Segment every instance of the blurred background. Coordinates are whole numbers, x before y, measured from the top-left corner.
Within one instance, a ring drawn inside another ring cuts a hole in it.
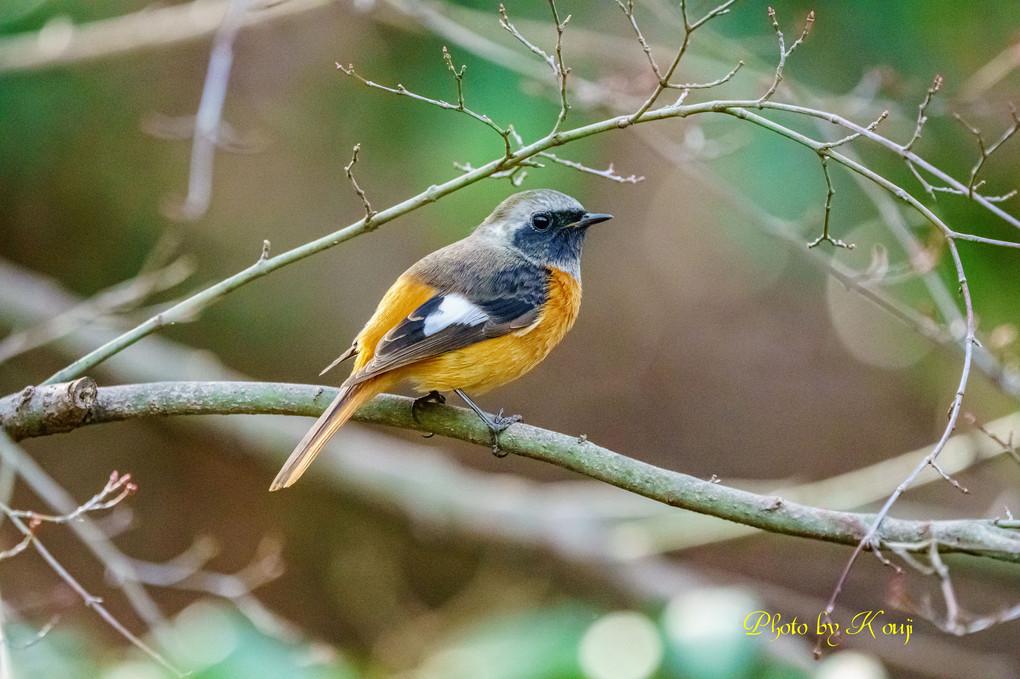
[[[886,622],[913,622],[912,638],[847,636],[836,653],[812,661],[813,635],[747,636],[744,617],[759,609],[813,625],[851,550],[806,540],[737,530],[725,522],[667,508],[530,460],[494,457],[467,444],[351,424],[295,488],[270,495],[265,489],[311,419],[245,416],[135,420],[24,442],[21,447],[80,503],[99,491],[112,470],[131,473],[139,491],[98,520],[163,615],[139,615],[100,561],[64,526],[43,526],[38,535],[64,565],[128,627],[199,677],[645,678],[650,677],[1017,677],[1016,621],[958,639],[890,601],[941,602],[938,580],[909,569],[902,578],[867,554],[858,562],[840,599],[836,619],[883,608]],[[533,141],[549,131],[559,107],[549,68],[498,25],[498,3],[400,0],[287,1],[242,9],[227,84],[207,210],[185,210],[194,120],[226,2],[17,0],[0,5],[0,272],[0,394],[35,384],[125,328],[256,261],[267,239],[275,255],[360,219],[364,209],[343,171],[360,143],[355,175],[375,210],[390,206],[503,153],[500,136],[466,116],[362,86],[333,65],[352,63],[364,78],[450,102],[457,97],[441,48],[463,65],[466,105]],[[480,400],[486,409],[522,413],[529,424],[579,436],[651,464],[763,493],[783,489],[811,504],[873,512],[906,474],[881,470],[841,483],[838,499],[809,485],[923,448],[939,437],[962,369],[960,352],[930,342],[825,272],[835,265],[915,313],[959,334],[955,272],[939,235],[914,215],[832,163],[832,234],[857,248],[804,247],[820,233],[827,188],[816,155],[783,138],[725,115],[703,115],[616,131],[556,149],[558,156],[645,180],[621,184],[555,164],[529,169],[521,188],[553,187],[616,219],[592,231],[583,260],[585,303],[574,330],[538,370]],[[945,80],[914,151],[963,182],[979,156],[976,138],[950,114],[959,113],[991,143],[1008,128],[1020,85],[1020,7],[1011,3],[819,3],[779,0],[773,4],[789,45],[815,9],[813,33],[789,58],[776,100],[828,110],[865,124],[890,111],[878,132],[902,144],[914,133],[919,105],[937,73]],[[418,257],[464,236],[516,187],[505,179],[480,182],[383,227],[241,288],[188,323],[166,329],[89,373],[101,384],[228,379],[319,383],[318,372],[347,347],[391,282]],[[4,628],[15,676],[144,678],[168,675],[109,628],[31,551],[0,561]],[[643,51],[616,3],[560,0],[572,102],[568,128],[635,109],[655,84]],[[757,98],[771,82],[779,50],[765,4],[748,1],[696,32],[675,80],[710,82],[745,61],[731,82],[688,99]],[[1017,462],[1002,453],[959,472],[965,496],[927,472],[892,512],[904,518],[993,518],[1020,507]],[[979,318],[979,337],[1001,367],[1017,370],[1018,251],[960,243]],[[959,196],[928,197],[902,160],[858,141],[844,149],[918,197],[958,231],[1015,240],[1014,228]],[[1017,604],[1018,569],[997,561],[947,557],[961,605],[981,617]],[[634,12],[660,64],[669,63],[683,35],[677,3],[651,0]],[[964,407],[981,424],[1015,411],[1017,385],[974,371]],[[1013,138],[981,168],[982,193],[1003,195],[1017,186],[1019,141]],[[548,50],[556,41],[546,2],[504,2],[517,29]],[[840,139],[843,129],[787,114],[765,115],[818,139]],[[8,505],[50,511],[20,482]],[[3,550],[21,539],[7,521],[0,530]],[[716,5],[692,0],[692,18]],[[1015,196],[999,206],[1016,215]]]

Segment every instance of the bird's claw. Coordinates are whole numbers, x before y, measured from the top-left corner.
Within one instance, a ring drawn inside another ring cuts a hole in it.
[[[440,392],[433,390],[427,394],[416,399],[412,403],[411,410],[412,417],[416,423],[421,423],[418,417],[418,413],[422,407],[430,403],[445,404],[446,398]]]
[[[499,439],[499,434],[513,424],[523,421],[523,417],[518,414],[504,417],[502,408],[492,419],[490,426],[490,430],[492,434],[492,454],[498,458],[505,458],[509,453],[509,451],[504,451],[500,448]]]

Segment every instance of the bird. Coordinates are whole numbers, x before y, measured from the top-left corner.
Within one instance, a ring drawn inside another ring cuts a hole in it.
[[[364,402],[406,380],[423,396],[413,402],[412,415],[427,402],[446,402],[442,392],[456,392],[491,431],[493,452],[500,457],[499,434],[522,417],[485,414],[466,393],[481,394],[520,377],[541,362],[570,329],[578,316],[581,298],[580,259],[588,227],[613,218],[610,214],[587,212],[576,199],[550,188],[519,192],[504,199],[469,236],[429,254],[406,270],[384,295],[373,315],[346,351],[322,371],[321,376],[346,359],[354,358],[352,373],[341,386],[338,394],[295,448],[273,482],[270,491],[288,487],[302,475],[327,442]]]

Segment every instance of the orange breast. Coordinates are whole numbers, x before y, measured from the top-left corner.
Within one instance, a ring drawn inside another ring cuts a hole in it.
[[[479,394],[518,378],[529,371],[542,361],[573,325],[578,315],[581,298],[581,285],[572,275],[554,268],[550,273],[548,301],[543,311],[533,325],[508,335],[489,340],[395,370],[401,380],[408,379],[423,393],[433,390],[442,391],[462,389],[472,394]]]

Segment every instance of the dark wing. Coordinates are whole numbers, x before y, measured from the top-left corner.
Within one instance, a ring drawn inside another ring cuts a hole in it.
[[[502,285],[486,286],[467,291],[438,294],[421,305],[381,339],[376,348],[374,358],[345,382],[344,386],[356,384],[390,370],[504,335],[527,327],[536,321],[546,301],[548,273],[543,268],[536,271],[519,271]]]

